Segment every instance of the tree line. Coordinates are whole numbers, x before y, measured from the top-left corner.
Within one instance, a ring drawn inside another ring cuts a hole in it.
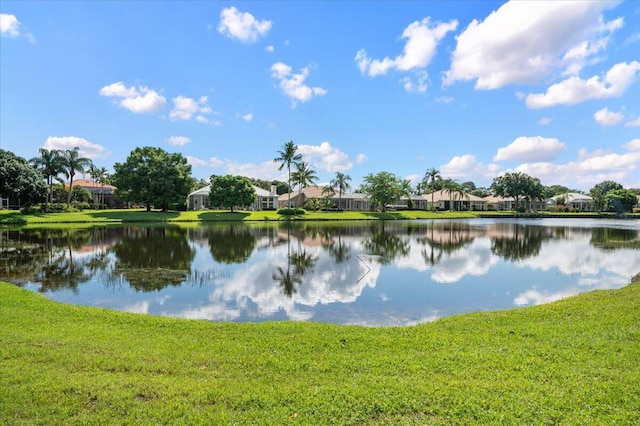
[[[291,208],[291,191],[317,184],[318,176],[312,165],[305,161],[292,140],[284,144],[273,161],[279,164],[278,170],[287,169],[287,181],[252,179],[241,176],[224,176],[212,175],[209,180],[195,179],[191,176],[192,168],[182,154],[168,152],[158,147],[139,147],[134,149],[123,163],[115,162],[113,174],[109,174],[104,167],[96,168],[91,159],[80,156],[78,148],[60,150],[40,148],[38,157],[26,160],[0,148],[0,197],[18,199],[25,205],[41,202],[53,203],[56,198],[59,203],[62,192],[66,196],[66,204],[71,206],[72,200],[90,201],[92,195],[72,185],[78,173],[88,173],[94,182],[100,185],[112,185],[116,187],[116,195],[125,201],[163,210],[186,208],[188,193],[211,184],[210,200],[212,206],[230,208],[248,206],[254,203],[257,198],[253,185],[269,191],[274,184],[278,195],[288,193],[288,207]],[[408,199],[408,208],[412,207],[411,195],[431,194],[431,205],[433,209],[435,192],[442,191],[453,200],[461,200],[469,194],[481,197],[492,195],[513,198],[516,210],[522,201],[542,201],[571,192],[584,193],[561,185],[543,186],[539,179],[520,172],[506,173],[493,179],[490,187],[477,187],[472,181],[462,182],[442,177],[439,170],[430,167],[415,187],[408,180],[386,171],[366,175],[356,193],[363,193],[375,207],[383,210],[398,203],[403,197]],[[593,198],[596,210],[633,211],[640,189],[626,189],[618,182],[604,181],[595,185],[588,193]],[[341,208],[342,195],[351,189],[351,176],[337,171],[334,178],[323,189],[323,199],[310,200],[306,207],[312,209],[334,207],[331,197],[338,194],[338,209]],[[69,190],[64,189],[65,179],[69,184]],[[99,198],[97,204],[103,204]]]

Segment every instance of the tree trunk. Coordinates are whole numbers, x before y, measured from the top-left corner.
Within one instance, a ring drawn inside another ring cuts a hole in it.
[[[151,208],[150,203],[147,203],[146,206],[146,211],[149,212],[151,211]]]

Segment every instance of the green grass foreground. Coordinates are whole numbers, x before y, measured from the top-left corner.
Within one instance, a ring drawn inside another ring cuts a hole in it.
[[[335,220],[402,220],[425,219],[454,219],[484,217],[507,217],[514,216],[514,212],[482,212],[432,211],[411,210],[380,212],[345,211],[341,212],[307,212],[306,214],[289,217],[280,215],[273,211],[243,211],[233,212],[217,210],[183,211],[170,211],[166,212],[152,211],[148,212],[144,209],[114,209],[110,210],[86,210],[78,212],[60,213],[43,213],[22,215],[19,211],[0,210],[0,225],[17,225],[16,221],[26,224],[83,223],[131,223],[154,222],[204,222],[227,221],[273,221],[296,220],[314,221]],[[586,218],[603,216],[596,213],[583,213],[551,214],[540,212],[540,217],[584,217]],[[629,217],[640,218],[640,214],[630,214]],[[611,214],[604,217],[615,217]]]
[[[407,211],[373,212],[346,211],[342,212],[308,212],[304,215],[288,216],[282,216],[273,211],[243,211],[231,212],[227,210],[172,211],[164,212],[152,210],[148,212],[144,209],[114,209],[110,210],[86,210],[78,212],[60,213],[41,213],[24,215],[17,211],[0,210],[0,224],[5,223],[10,224],[12,220],[20,218],[25,219],[27,224],[70,223],[98,223],[185,222],[238,221],[283,221],[288,219],[293,220],[371,220],[386,219],[391,220],[416,219],[457,218],[473,218],[478,216],[472,212],[453,212]]]
[[[517,424],[640,425],[640,282],[618,290],[593,292],[546,305],[507,311],[466,314],[412,327],[374,328],[291,322],[241,324],[183,320],[59,304],[35,293],[0,282],[0,424],[334,424]]]

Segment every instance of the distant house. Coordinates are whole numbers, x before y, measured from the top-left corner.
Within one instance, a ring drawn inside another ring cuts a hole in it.
[[[365,211],[370,209],[370,202],[363,194],[343,192],[342,194],[332,191],[326,192],[325,187],[319,186],[304,187],[301,191],[291,192],[291,207],[303,207],[306,202],[314,198],[320,200],[328,196],[337,209],[346,210]],[[279,208],[287,207],[289,200],[289,193],[279,195],[278,204]]]
[[[424,194],[421,196],[427,200],[430,206],[432,199],[436,209],[441,210],[475,210],[479,211],[483,210],[487,210],[487,200],[469,193],[458,194],[444,190],[440,190],[432,193]]]
[[[550,198],[546,204],[557,205],[559,200],[563,203],[565,207],[582,211],[595,211],[595,206],[594,199],[590,196],[585,194],[570,192],[568,193],[560,194]]]
[[[278,196],[276,193],[276,186],[272,185],[270,191],[267,191],[262,188],[252,185],[257,194],[257,201],[250,206],[237,206],[244,209],[251,210],[269,210],[276,209],[278,205]],[[209,185],[192,192],[188,197],[188,209],[193,210],[202,210],[212,208],[209,197],[211,186]]]
[[[123,203],[115,193],[116,187],[111,185],[101,184],[88,179],[79,179],[73,181],[73,187],[81,187],[86,189],[92,194],[92,204],[97,204],[101,203],[106,205],[111,208],[122,207]],[[66,190],[69,191],[69,181],[64,184]]]

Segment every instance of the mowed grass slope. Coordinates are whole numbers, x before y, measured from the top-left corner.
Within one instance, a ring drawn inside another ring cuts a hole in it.
[[[640,282],[615,291],[597,291],[547,305],[509,311],[476,313],[446,318],[433,323],[401,328],[364,328],[311,323],[281,322],[249,324],[215,323],[148,316],[61,304],[5,283],[0,286],[0,424],[503,424],[640,424]]]

